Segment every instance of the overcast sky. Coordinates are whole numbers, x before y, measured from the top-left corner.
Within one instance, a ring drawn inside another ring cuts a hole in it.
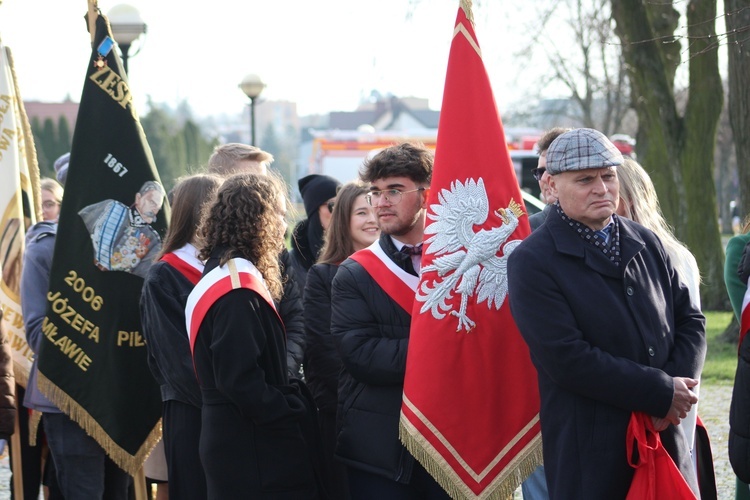
[[[241,112],[248,100],[236,86],[247,73],[258,73],[268,85],[262,97],[297,102],[300,115],[354,109],[362,96],[375,89],[383,93],[428,98],[432,109],[440,107],[451,36],[459,0],[278,0],[264,1],[232,0],[129,0],[140,12],[149,29],[139,53],[129,59],[130,82],[139,112],[144,112],[146,97],[173,106],[185,99],[199,116]],[[89,59],[89,38],[83,18],[87,7],[86,0],[2,0],[0,7],[0,39],[13,53],[22,96],[26,100],[60,101],[67,95],[78,102]],[[477,34],[500,107],[521,97],[532,75],[519,75],[513,54],[523,48],[528,32],[523,25],[534,12],[524,3],[508,0],[484,1],[474,7]],[[98,5],[105,14],[120,1],[100,0]]]

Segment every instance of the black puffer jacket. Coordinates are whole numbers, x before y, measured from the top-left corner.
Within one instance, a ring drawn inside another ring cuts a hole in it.
[[[304,286],[304,281],[300,281],[293,268],[290,253],[285,249],[281,253],[279,261],[283,283],[283,295],[278,306],[279,314],[284,324],[287,342],[287,363],[290,377],[301,378],[302,374],[300,370],[303,360],[305,345],[304,318],[301,291]]]
[[[290,253],[292,264],[300,286],[301,295],[304,296],[304,287],[306,280],[306,276],[310,268],[316,263],[324,242],[324,231],[317,210],[307,219],[300,221],[295,227],[292,234],[291,243],[292,247]]]
[[[332,264],[316,264],[310,268],[307,277],[303,302],[304,306],[305,330],[306,335],[305,368],[306,382],[312,393],[320,411],[334,414],[337,408],[338,380],[342,365],[331,331],[331,292],[332,282],[339,266]]]
[[[332,294],[331,330],[344,365],[339,384],[337,457],[349,466],[404,483],[409,483],[414,460],[399,441],[399,423],[411,316],[392,300],[359,263],[348,258],[340,267],[333,281]],[[414,274],[409,256],[398,252],[389,235],[382,235],[379,244],[398,266]]]

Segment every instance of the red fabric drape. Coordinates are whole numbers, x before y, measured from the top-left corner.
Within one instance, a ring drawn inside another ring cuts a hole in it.
[[[529,234],[529,226],[501,122],[466,2],[462,2],[456,21],[447,72],[437,140],[435,161],[428,207],[420,283],[413,309],[401,420],[401,438],[409,450],[454,498],[490,498],[507,496],[534,469],[541,456],[537,377],[526,346],[512,319],[507,298],[506,260],[513,247]]]

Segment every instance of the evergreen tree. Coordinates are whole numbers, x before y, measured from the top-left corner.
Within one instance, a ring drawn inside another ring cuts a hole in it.
[[[71,136],[70,127],[67,118],[63,115],[61,115],[58,120],[57,133],[57,148],[59,153],[56,158],[63,154],[70,151],[72,142],[71,141]]]
[[[298,146],[298,137],[296,131],[291,127],[288,128],[285,135],[280,138],[272,124],[269,124],[264,133],[261,148],[274,156],[274,160],[272,167],[280,173],[287,184],[294,186],[296,183],[296,174],[294,164],[295,153]]]
[[[41,177],[49,177],[54,176],[54,171],[52,163],[47,156],[45,152],[45,148],[43,146],[43,133],[42,126],[38,117],[34,116],[31,120],[31,129],[36,149],[38,165],[39,165]]]
[[[151,148],[155,163],[162,182],[167,190],[171,189],[178,178],[192,172],[198,171],[206,162],[217,142],[215,138],[207,139],[201,129],[190,116],[189,107],[185,104],[179,106],[177,111],[171,110],[166,106],[149,102],[149,113],[140,119],[148,142]]]

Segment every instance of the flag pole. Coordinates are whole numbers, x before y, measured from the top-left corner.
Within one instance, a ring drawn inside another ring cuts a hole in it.
[[[473,26],[474,22],[472,6],[472,0],[461,0],[460,3],[460,7],[465,11],[467,19],[472,23]]]
[[[26,411],[19,399],[17,394],[15,394],[16,410],[16,416],[14,424],[14,434],[11,436],[12,464],[13,486],[14,494],[13,498],[20,499],[24,498],[23,475],[22,465],[20,427],[19,421],[21,412]]]
[[[88,6],[88,26],[92,44],[94,43],[96,34],[96,22],[98,15],[98,7],[97,0],[87,0]]]
[[[88,26],[92,44],[95,42],[96,32],[96,21],[98,17],[98,9],[97,0],[87,0],[88,6]],[[134,491],[136,500],[145,500],[147,497],[145,475],[142,467],[133,477],[134,479]]]

